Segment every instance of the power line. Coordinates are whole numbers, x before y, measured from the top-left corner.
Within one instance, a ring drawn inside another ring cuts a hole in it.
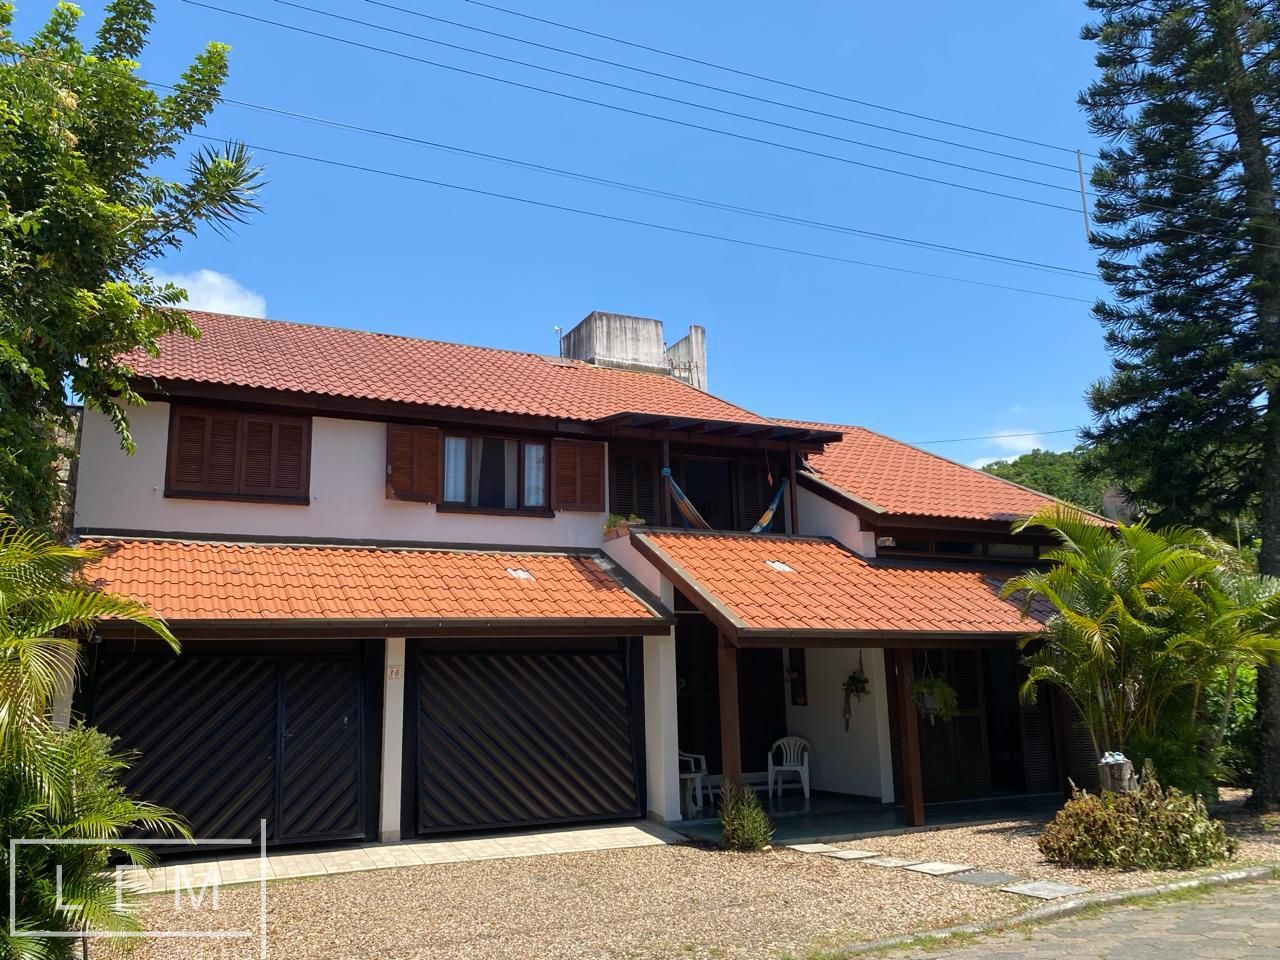
[[[760,74],[624,39],[616,36],[541,17],[480,0],[465,0],[467,3],[517,17],[619,44],[744,77],[873,109],[977,133],[1075,155],[1076,148],[1064,146],[944,119],[938,117],[851,97],[825,90]],[[1085,153],[1089,157],[1097,159],[1096,155]]]
[[[403,37],[561,77],[734,118],[898,156],[1062,192],[1077,194],[1077,187],[1002,172],[872,143],[680,98],[600,79],[441,40],[428,36],[325,10],[289,0],[272,0],[277,4],[331,19]],[[877,168],[899,174],[903,172],[888,168]]]
[[[904,274],[1009,291],[1080,303],[1093,303],[1088,299],[1062,294],[883,264],[721,235],[543,201],[399,172],[336,160],[331,158],[246,143],[246,147],[256,151],[308,161],[343,169],[367,173],[498,199],[614,222],[669,232],[681,235],[730,243],[737,245]],[[193,133],[196,138],[212,142],[226,142],[219,138]]]
[[[333,128],[380,137],[590,183],[708,208],[880,241],[1046,272],[1057,275],[1090,280],[1097,279],[1096,272],[895,235],[747,207],[625,182],[420,138],[406,134],[366,127],[243,101],[224,98],[222,102],[248,109]]]
[[[795,145],[783,143],[593,99],[493,75],[366,43],[348,38],[214,5],[200,0],[181,0],[186,4],[307,35],[461,74],[645,118],[741,140],[921,181],[952,187],[983,195],[1003,198],[1078,215],[1078,208],[899,170]]]
[[[331,118],[220,96],[219,102],[243,109],[340,130],[414,145],[571,179],[697,206],[807,227],[869,239],[979,260],[1090,280],[1098,279],[1092,271],[978,250],[872,230],[739,205],[608,178],[500,155],[402,133],[345,122]],[[124,79],[158,90],[176,91],[172,84],[87,68],[106,77]],[[54,59],[20,50],[17,55],[27,59],[55,63]]]
[[[1077,173],[1076,168],[1023,156],[854,118],[847,115],[812,108],[749,93],[587,54],[580,51],[548,44],[428,13],[381,0],[363,0],[369,4],[434,22],[596,63],[634,72],[760,103],[866,127],[873,129],[1068,173]]]
[[[991,262],[1039,270],[1053,274],[1085,279],[1096,279],[1096,272],[901,236],[738,205],[659,189],[471,149],[398,132],[369,127],[239,99],[219,97],[219,102],[243,109],[330,128],[408,143],[428,148],[559,176],[570,179],[714,209],[892,243]],[[88,68],[112,79],[124,79],[159,90],[176,91],[175,85]],[[51,58],[25,52],[16,52],[18,56],[44,62],[58,62]]]
[[[910,441],[910,445],[918,446],[986,440],[993,439],[1016,438],[1035,437],[1078,432],[1080,428],[1073,427],[1044,431],[1034,431],[1018,433],[1005,433],[990,435],[922,441]]]
[[[593,99],[493,75],[358,41],[348,38],[217,6],[200,0],[182,0],[187,4],[248,20],[339,43],[349,46],[519,88],[691,129],[695,129],[724,136],[916,180],[1076,214],[1079,210],[1074,207],[890,168],[820,151],[752,136]],[[1230,238],[1167,224],[1167,229],[1188,235],[1226,242],[1246,242],[1256,247],[1280,250],[1280,247],[1251,238]],[[371,24],[366,25],[413,37],[418,36]],[[1157,206],[1151,210],[1179,213],[1177,209]],[[1226,223],[1232,223],[1225,217],[1208,217]],[[315,11],[324,15],[347,19],[338,15]]]

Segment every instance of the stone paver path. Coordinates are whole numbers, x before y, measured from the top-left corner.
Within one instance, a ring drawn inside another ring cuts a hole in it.
[[[880,868],[912,871],[971,885],[999,888],[1001,892],[1046,900],[1052,900],[1088,893],[1087,888],[1046,881],[1026,881],[1016,875],[977,870],[972,865],[933,860],[923,861],[892,856],[879,855],[871,851],[857,850],[842,850],[826,843],[789,844],[791,850],[807,854],[817,854]]]
[[[1200,897],[1108,908],[1104,913],[1068,919],[1039,927],[1012,931],[950,949],[924,949],[894,956],[903,960],[1128,960],[1275,960],[1280,956],[1280,881],[1225,888]]]
[[[666,828],[646,821],[610,825],[562,828],[451,839],[414,840],[402,842],[345,846],[327,850],[312,850],[278,853],[269,851],[265,866],[259,857],[235,850],[215,859],[167,863],[148,870],[133,867],[126,871],[127,883],[140,893],[153,893],[191,888],[198,890],[206,884],[229,884],[277,879],[313,876],[428,864],[582,852],[666,844],[683,842],[683,837]]]

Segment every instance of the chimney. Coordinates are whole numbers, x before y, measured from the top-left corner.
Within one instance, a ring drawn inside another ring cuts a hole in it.
[[[706,359],[705,328],[693,324],[685,337],[668,347],[664,346],[663,321],[620,314],[593,311],[560,339],[561,356],[603,366],[654,373],[673,377],[704,391],[706,387]]]
[[[685,337],[666,348],[665,355],[670,375],[687,383],[704,392],[707,390],[706,331],[702,325],[691,325]]]

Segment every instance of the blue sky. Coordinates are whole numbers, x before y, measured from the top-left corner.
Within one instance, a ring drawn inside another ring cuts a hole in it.
[[[1105,292],[1097,280],[1033,271],[713,210],[223,105],[208,126],[213,136],[748,241],[1061,294],[1086,301],[1061,300],[826,261],[601,220],[261,152],[268,174],[263,213],[229,241],[210,233],[190,243],[160,269],[188,278],[199,302],[268,316],[549,353],[556,351],[553,326],[569,327],[593,308],[661,318],[672,341],[694,322],[708,327],[711,390],[760,413],[866,425],[910,442],[1072,428],[1088,418],[1081,393],[1106,370],[1106,355],[1087,301]],[[1092,271],[1079,213],[976,193],[548,96],[169,0],[162,0],[143,76],[170,81],[203,43],[218,39],[233,46],[227,97],[709,200]],[[1093,77],[1092,48],[1077,36],[1088,15],[1081,4],[997,0],[978,6],[937,2],[913,6],[821,0],[791,6],[755,2],[600,4],[577,0],[492,0],[500,5],[843,95],[1049,143],[1096,150],[1074,96]],[[1078,208],[1078,194],[970,172],[559,77],[325,17],[271,0],[208,0],[218,6],[580,96],[908,172]],[[462,45],[812,130],[1075,188],[1075,172],[1031,165],[687,86],[441,25],[361,0],[297,0],[309,6]],[[1072,155],[976,134],[715,71],[502,14],[462,0],[387,0],[441,17],[846,117],[1073,167]],[[930,449],[964,462],[1074,442],[1071,433],[930,445]],[[22,2],[17,25],[25,33],[46,15],[48,3]]]

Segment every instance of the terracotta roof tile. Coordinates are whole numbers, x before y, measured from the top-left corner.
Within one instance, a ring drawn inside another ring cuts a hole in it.
[[[138,375],[153,378],[480,411],[591,421],[628,412],[756,424],[776,423],[667,376],[593,366],[586,363],[538,355],[367,332],[187,310],[203,335],[197,341],[176,334],[163,338],[158,358],[137,351],[122,358]]]
[[[1036,619],[1023,620],[1018,603],[998,597],[1004,581],[1014,571],[968,566],[861,558],[831,539],[668,532],[632,532],[637,545],[655,549],[660,559],[682,572],[692,588],[717,603],[747,630],[807,629],[852,632],[927,632],[1025,635],[1037,629]],[[791,572],[781,571],[769,562],[785,564]],[[1040,619],[1048,612],[1038,607],[1032,612]]]
[[[102,556],[85,567],[83,576],[110,590],[142,601],[167,620],[337,619],[426,620],[464,616],[488,619],[656,619],[656,614],[589,555],[229,543],[128,539],[85,540],[80,545],[102,550]],[[534,579],[516,579],[507,568],[527,570]]]
[[[843,432],[843,440],[827,445],[823,452],[806,458],[822,480],[887,513],[955,519],[1009,521],[1020,519],[1053,502],[1052,498],[861,427],[783,420],[789,425]]]

